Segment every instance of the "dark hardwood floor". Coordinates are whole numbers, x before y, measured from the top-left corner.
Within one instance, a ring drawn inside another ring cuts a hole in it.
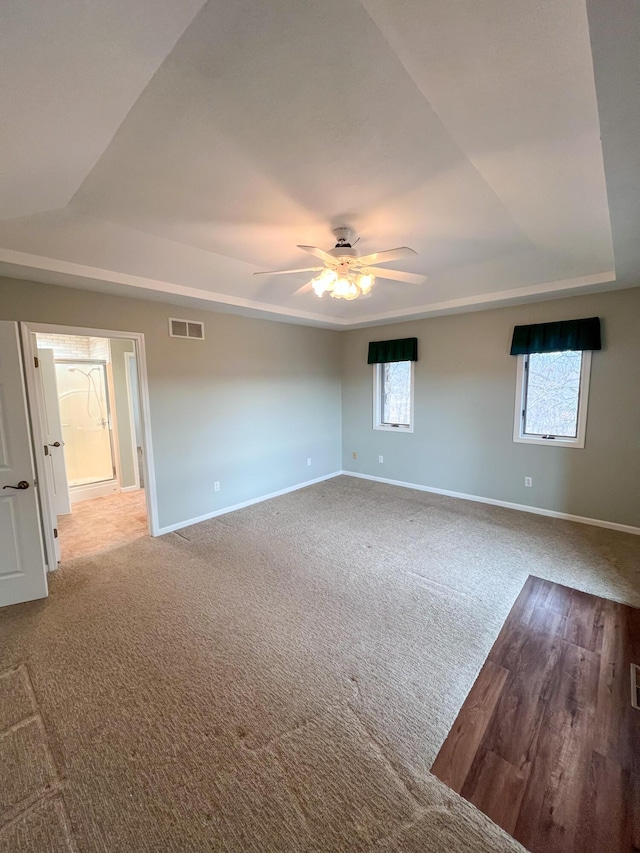
[[[638,853],[640,849],[640,711],[631,706],[631,663],[640,664],[640,610],[529,576],[431,769],[434,774],[472,803],[534,853]]]

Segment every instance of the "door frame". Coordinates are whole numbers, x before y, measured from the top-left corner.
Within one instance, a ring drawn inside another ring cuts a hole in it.
[[[106,386],[106,390],[109,410],[109,424],[112,452],[112,464],[114,472],[114,478],[120,491],[121,487],[121,478],[120,445],[116,409],[115,386],[113,374],[113,368],[111,348],[109,343],[109,360],[104,366]]]
[[[127,339],[134,341],[138,382],[145,482],[145,495],[150,536],[159,536],[159,526],[154,459],[152,441],[148,379],[144,333],[27,322],[21,321],[19,325],[23,351],[27,392],[31,419],[37,479],[44,487],[38,489],[41,507],[45,552],[49,572],[57,568],[56,550],[54,533],[55,519],[48,495],[50,487],[42,449],[44,443],[42,419],[36,374],[33,334],[38,332],[56,334],[109,338]]]
[[[130,373],[132,360],[137,371],[136,358],[136,352],[124,352],[125,368],[125,373],[127,393],[127,397],[129,408],[129,420],[132,449],[132,456],[134,463],[134,486],[125,487],[122,491],[132,491],[140,489],[140,476],[138,458],[138,447],[136,438],[135,423],[133,405],[133,392]]]

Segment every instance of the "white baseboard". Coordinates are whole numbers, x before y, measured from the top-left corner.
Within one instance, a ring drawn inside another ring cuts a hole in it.
[[[216,510],[206,514],[171,525],[159,528],[156,535],[163,535],[221,515],[227,514],[246,507],[280,496],[284,495],[338,476],[346,472],[337,471],[332,473],[307,481],[255,498],[233,505]]]
[[[140,486],[134,484],[134,485],[123,487],[121,487],[120,491],[123,492],[130,492],[140,490]]]
[[[385,478],[344,470],[340,473],[344,475],[426,492],[492,505],[539,515],[551,517],[628,533],[640,536],[640,528],[628,525],[597,519],[589,518],[541,508],[473,495]]]
[[[69,498],[71,504],[77,503],[120,492],[121,490],[117,480],[112,480],[74,486],[69,487]]]

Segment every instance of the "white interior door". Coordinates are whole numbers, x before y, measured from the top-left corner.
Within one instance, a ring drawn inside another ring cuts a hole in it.
[[[45,561],[35,483],[29,424],[17,324],[9,321],[0,321],[0,606],[46,597],[48,593]]]
[[[63,434],[61,422],[54,353],[52,349],[38,349],[38,358],[39,366],[36,372],[40,381],[43,404],[43,423],[44,439],[46,450],[46,462],[49,467],[50,477],[52,507],[56,516],[70,513],[71,509],[65,461]]]

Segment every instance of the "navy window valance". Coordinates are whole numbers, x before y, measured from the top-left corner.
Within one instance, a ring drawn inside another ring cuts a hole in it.
[[[600,317],[588,318],[520,326],[514,328],[510,355],[567,351],[601,350]]]
[[[418,343],[417,338],[400,339],[374,342],[369,342],[368,360],[368,364],[384,363],[406,361],[418,361]]]

